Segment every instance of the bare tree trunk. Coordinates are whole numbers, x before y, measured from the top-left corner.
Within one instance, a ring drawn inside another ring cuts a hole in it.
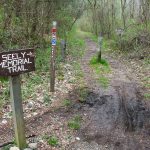
[[[121,6],[122,14],[123,26],[125,30],[126,28],[126,19],[125,12],[126,4],[126,0],[121,0]]]
[[[98,35],[98,31],[97,22],[97,9],[96,11],[97,7],[97,0],[94,0],[94,3],[93,0],[88,0],[88,2],[90,5],[92,12],[93,18],[92,16],[93,22],[93,29],[95,34]]]

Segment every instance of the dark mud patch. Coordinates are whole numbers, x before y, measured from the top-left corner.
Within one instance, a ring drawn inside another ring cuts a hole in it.
[[[145,150],[150,148],[150,111],[142,99],[142,97],[138,91],[134,84],[125,83],[119,87],[112,88],[113,92],[113,95],[105,95],[101,96],[97,93],[91,92],[93,91],[88,91],[87,95],[82,103],[78,101],[71,106],[71,110],[77,110],[78,113],[87,115],[86,121],[83,125],[78,134],[84,142],[88,142],[89,143],[93,142],[97,143],[99,148],[103,145],[105,147],[107,144],[108,149],[121,150],[119,149],[127,150],[125,149],[138,150]],[[72,98],[73,96],[76,100],[75,96],[71,95]],[[75,91],[71,93],[75,93],[78,95]]]

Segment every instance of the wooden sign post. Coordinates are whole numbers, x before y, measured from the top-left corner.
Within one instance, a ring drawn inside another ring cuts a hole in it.
[[[26,146],[25,130],[25,128],[23,116],[22,98],[21,93],[21,88],[20,79],[19,75],[17,76],[11,76],[10,79],[10,87],[11,99],[13,115],[14,123],[15,134],[15,138],[17,145],[20,149],[26,148],[27,144]]]
[[[17,145],[21,150],[27,147],[26,146],[25,129],[23,114],[22,100],[21,91],[20,74],[23,73],[33,71],[35,70],[34,57],[34,50],[32,49],[24,49],[26,50],[21,50],[6,52],[0,53],[0,76],[9,76],[10,86],[10,90],[12,107],[14,123],[15,134],[15,138]]]
[[[53,24],[52,32],[51,35],[52,33],[52,38],[51,42],[52,46],[51,55],[51,66],[50,64],[51,68],[50,71],[51,69],[50,78],[50,91],[53,92],[55,91],[55,61],[56,55],[55,57],[56,53],[56,28],[57,22],[54,21]]]
[[[98,53],[97,61],[100,62],[102,58],[101,59],[102,55],[101,57],[102,53],[102,48],[103,40],[102,33],[100,33],[98,39],[99,52]]]

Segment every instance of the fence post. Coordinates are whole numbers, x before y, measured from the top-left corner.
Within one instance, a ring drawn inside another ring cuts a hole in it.
[[[99,48],[97,61],[100,62],[101,60],[102,50],[102,46],[103,40],[102,33],[100,33],[98,39],[98,44]]]

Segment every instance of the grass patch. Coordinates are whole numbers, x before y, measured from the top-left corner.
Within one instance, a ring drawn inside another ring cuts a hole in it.
[[[144,83],[144,87],[149,88],[150,88],[150,83]]]
[[[149,58],[145,58],[144,61],[145,66],[146,65],[150,65],[150,59]]]
[[[1,150],[10,150],[10,148],[16,146],[17,144],[16,145],[16,141],[17,140],[13,139],[12,143],[1,148]]]
[[[142,80],[148,82],[150,81],[150,77],[146,77]]]
[[[66,99],[63,101],[63,105],[67,107],[71,105],[72,103],[70,100]]]
[[[43,99],[44,103],[49,104],[51,104],[52,100],[51,102],[51,99],[49,95],[45,93]]]
[[[48,84],[47,86],[48,80],[48,73],[40,72],[42,73],[34,72],[36,73],[31,73],[28,77],[26,74],[22,76],[22,94],[23,100],[26,100],[30,98],[35,99],[37,95],[36,93],[37,93],[40,89],[42,93],[42,90],[46,90],[47,92],[48,88]]]
[[[77,32],[77,37],[81,39],[90,38],[94,41],[97,42],[97,36],[90,32],[85,32],[78,29],[76,32]]]
[[[0,112],[4,104],[10,101],[10,96],[9,83],[8,81],[2,82],[0,80],[0,84],[2,89],[1,88],[0,99]]]
[[[99,82],[102,87],[107,88],[109,84],[109,79],[107,77],[103,77],[103,76],[99,78]]]
[[[36,75],[32,76],[30,83],[31,82],[33,84],[39,84],[43,83],[43,81],[41,77],[37,75]]]
[[[150,100],[150,93],[145,93],[144,96],[146,99]]]
[[[96,56],[95,56],[90,60],[90,64],[93,65],[98,65],[99,64],[109,67],[109,66],[108,62],[104,59],[101,59],[99,62]]]
[[[10,148],[14,145],[6,145],[8,146],[4,146],[1,150],[10,150]]]
[[[49,56],[51,52],[51,48],[46,48],[48,49],[36,49],[36,61],[35,59],[36,63],[35,61],[36,65],[36,70],[41,71],[39,72],[43,71],[44,72],[49,71],[49,60],[50,60]]]
[[[85,47],[85,42],[83,38],[81,38],[79,32],[76,32],[78,31],[74,28],[70,34],[68,34],[68,50],[69,48],[68,54],[72,56],[73,59],[78,59],[82,57],[84,53]]]
[[[85,102],[86,99],[88,94],[88,89],[84,87],[80,87],[82,88],[77,89],[77,92],[79,96],[79,100],[81,103]]]
[[[150,78],[148,77],[147,77],[142,80],[144,84],[144,87],[149,88],[150,88]]]
[[[83,56],[84,52],[84,44],[85,44],[83,40],[81,39],[82,40],[78,39],[73,40],[75,41],[70,41],[69,45],[69,49],[72,49],[69,51],[68,52],[70,56],[71,54],[72,58],[77,59],[81,58]]]
[[[72,65],[74,69],[75,77],[76,75],[76,80],[79,81],[83,79],[84,75],[81,68],[80,63],[76,61],[74,61]]]
[[[80,129],[81,124],[81,120],[82,120],[81,116],[78,115],[76,116],[68,122],[68,127],[71,129],[77,130]]]
[[[100,60],[102,61],[98,61],[97,57],[95,56],[90,60],[90,64],[92,68],[94,68],[95,71],[99,78],[98,79],[99,82],[103,88],[107,88],[109,84],[109,78],[107,78],[107,74],[111,72],[111,70],[108,62],[106,61],[108,60],[102,59]]]
[[[57,146],[59,142],[57,137],[53,136],[49,137],[47,140],[48,144],[54,147],[56,147]]]

